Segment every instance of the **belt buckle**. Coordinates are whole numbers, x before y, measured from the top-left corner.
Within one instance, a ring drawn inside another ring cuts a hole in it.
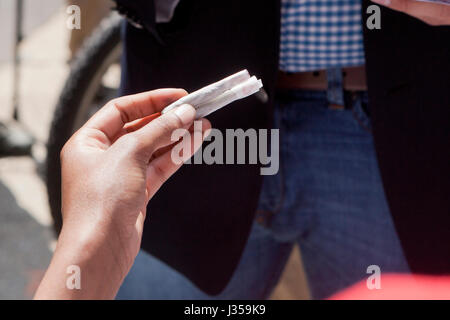
[[[337,104],[329,104],[329,107],[328,108],[332,110],[344,110],[345,108],[345,106]]]

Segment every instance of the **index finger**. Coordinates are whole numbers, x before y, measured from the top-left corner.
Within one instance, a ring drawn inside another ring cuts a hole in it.
[[[160,111],[168,105],[184,96],[188,93],[182,89],[159,89],[156,90],[120,97],[109,102],[94,115],[83,127],[101,131],[111,140],[123,129],[124,125],[132,121],[143,118]]]

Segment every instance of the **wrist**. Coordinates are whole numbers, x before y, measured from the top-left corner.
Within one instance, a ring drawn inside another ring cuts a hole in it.
[[[58,241],[56,251],[66,250],[70,252],[78,252],[77,256],[91,263],[96,263],[99,261],[113,265],[124,278],[133,262],[130,258],[122,239],[120,232],[119,227],[112,217],[118,215],[106,210],[97,209],[85,210],[82,215],[74,212],[70,212],[64,211],[65,218],[61,232]]]
[[[116,247],[102,232],[91,232],[89,228],[78,230],[65,226],[61,232],[55,252],[49,268],[44,278],[43,283],[44,290],[38,290],[36,297],[46,299],[110,299],[114,298],[128,270],[120,258],[119,253],[113,249]],[[46,294],[38,294],[42,291]]]
[[[54,253],[61,253],[70,254],[72,259],[79,260],[79,263],[87,266],[104,269],[110,273],[121,277],[122,278],[126,276],[129,266],[121,245],[117,238],[112,236],[112,232],[93,224],[88,227],[82,228],[67,228],[63,227]]]

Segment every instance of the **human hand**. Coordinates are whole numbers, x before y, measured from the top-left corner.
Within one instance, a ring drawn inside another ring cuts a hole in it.
[[[190,129],[195,117],[195,110],[192,106],[184,105],[153,120],[149,115],[159,112],[169,104],[187,94],[183,89],[162,89],[116,99],[110,102],[93,116],[88,122],[71,137],[61,152],[62,180],[62,202],[63,226],[52,264],[81,265],[90,280],[84,284],[84,295],[79,292],[79,297],[110,298],[114,296],[133,263],[140,247],[147,204],[161,186],[181,165],[173,162],[171,158],[171,150],[174,145],[171,136],[174,130],[181,128]],[[210,127],[209,121],[202,119],[202,138]],[[46,297],[47,290],[38,290],[37,298]],[[47,274],[52,270],[57,274],[61,271],[51,265]],[[196,151],[192,149],[191,154],[183,156],[186,160]],[[104,292],[99,292],[99,285],[104,287]],[[191,142],[192,146],[200,144]]]
[[[376,3],[387,7],[394,10],[403,12],[421,20],[428,24],[433,26],[450,25],[450,6],[448,5],[438,3],[424,2],[413,0],[371,0]]]

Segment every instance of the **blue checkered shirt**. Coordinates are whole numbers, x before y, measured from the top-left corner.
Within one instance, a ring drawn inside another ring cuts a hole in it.
[[[364,53],[361,14],[361,0],[282,0],[281,21],[280,70],[287,72],[301,72],[319,70],[334,67],[346,67],[364,65]]]

